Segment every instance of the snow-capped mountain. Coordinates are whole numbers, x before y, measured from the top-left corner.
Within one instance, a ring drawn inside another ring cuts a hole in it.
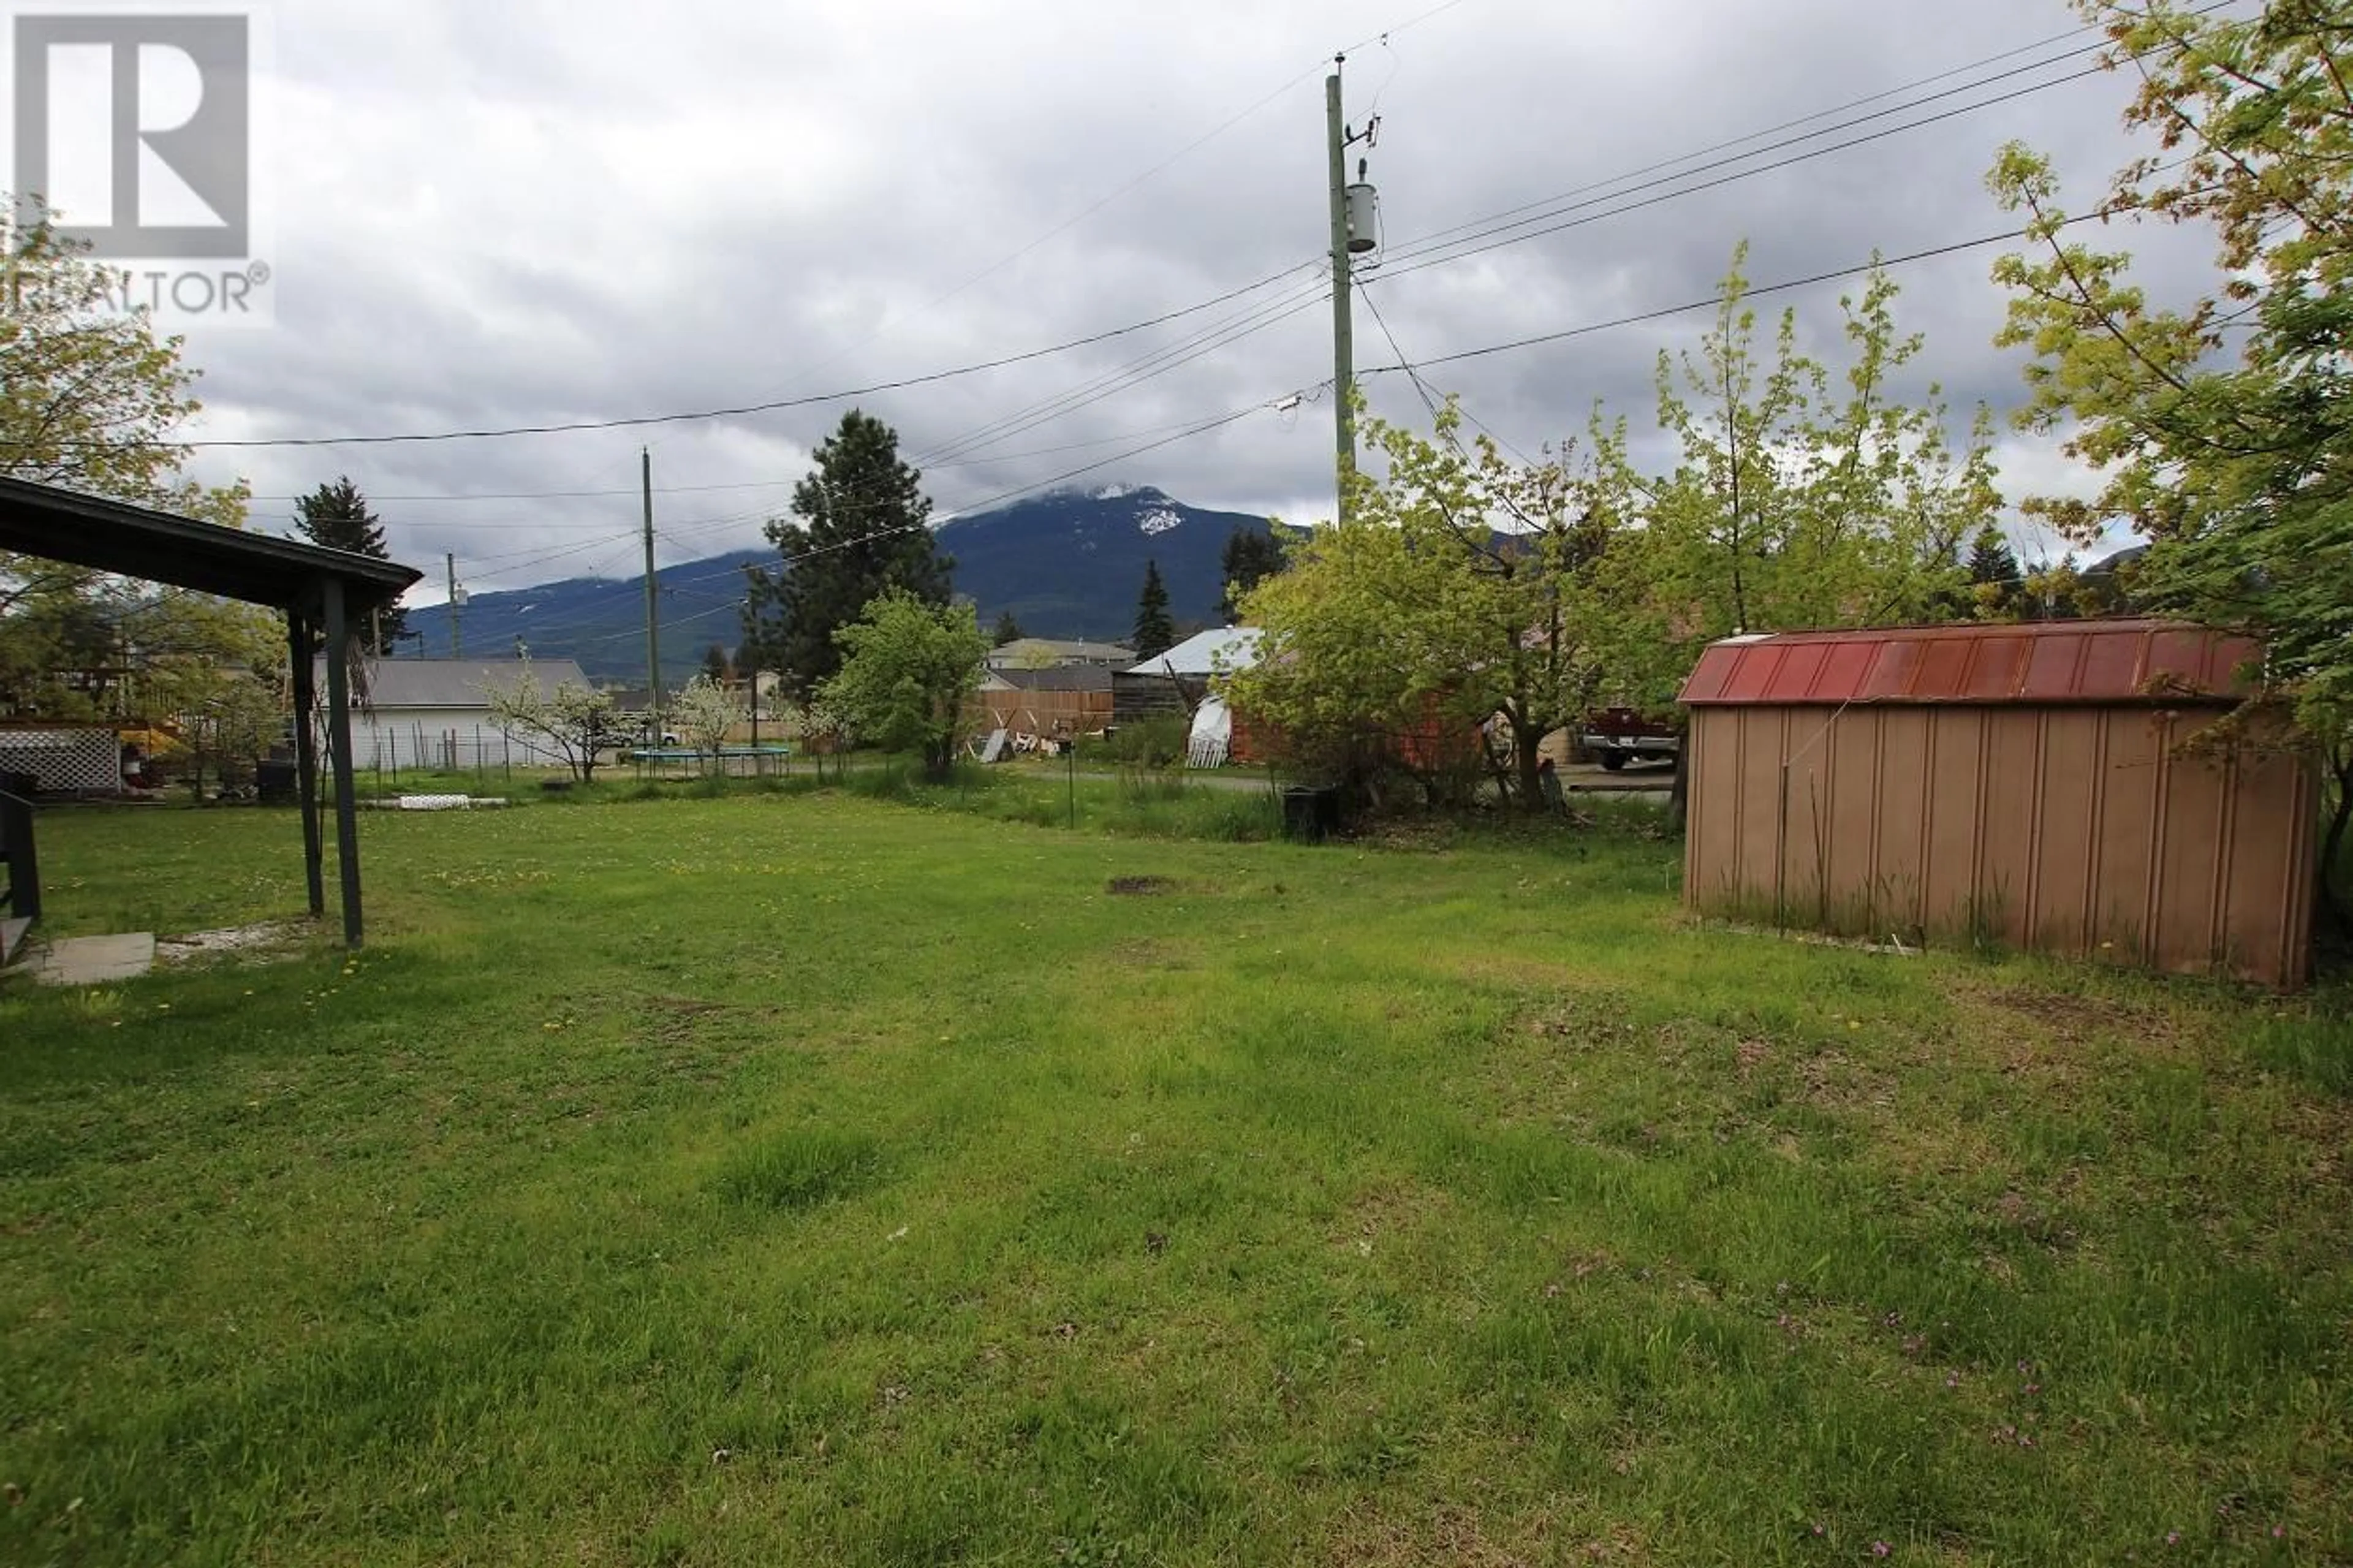
[[[1221,593],[1220,559],[1227,541],[1238,528],[1265,533],[1271,525],[1261,516],[1193,508],[1150,486],[1117,483],[1089,489],[1059,489],[949,522],[939,532],[940,548],[955,558],[955,589],[976,601],[986,626],[1008,608],[1027,631],[1038,636],[1103,638],[1124,637],[1132,628],[1147,560],[1157,564],[1176,621],[1212,625]]]
[[[1222,551],[1235,530],[1269,531],[1263,517],[1192,508],[1149,486],[1113,484],[1089,490],[1057,490],[950,521],[937,532],[940,548],[955,559],[954,591],[975,600],[985,629],[1009,609],[1031,636],[1117,641],[1132,631],[1147,560],[1157,563],[1178,626],[1216,624]],[[504,657],[522,642],[537,657],[575,658],[595,679],[642,680],[643,578],[572,579],[473,595],[463,613],[464,645],[469,651]],[[743,600],[744,563],[774,564],[774,551],[754,550],[662,567],[664,680],[676,683],[693,672],[712,643],[732,647],[740,632],[731,607]],[[424,650],[442,656],[449,647],[447,609],[431,605],[410,611],[409,626],[425,634]]]

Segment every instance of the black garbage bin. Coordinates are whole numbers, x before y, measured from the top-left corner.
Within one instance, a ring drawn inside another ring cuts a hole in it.
[[[1341,826],[1340,791],[1335,787],[1294,785],[1284,788],[1282,794],[1283,833],[1293,841],[1315,843],[1337,834]]]
[[[266,804],[287,804],[295,800],[298,793],[297,764],[290,760],[263,760],[255,764],[255,787],[258,799]]]

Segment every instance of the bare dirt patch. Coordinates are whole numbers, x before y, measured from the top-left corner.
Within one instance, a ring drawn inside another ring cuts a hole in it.
[[[2126,1029],[2137,1032],[2149,1021],[2143,1009],[2121,1006],[2110,1000],[2061,992],[2013,988],[1988,993],[1986,1000],[2002,1008],[2035,1020],[2063,1037],[2075,1037]]]
[[[270,921],[156,940],[155,959],[160,965],[181,964],[235,957],[252,962],[265,962],[290,957],[307,943],[304,928],[290,921]]]
[[[1156,876],[1113,877],[1107,884],[1107,891],[1113,896],[1159,896],[1174,891],[1177,884],[1172,879]]]

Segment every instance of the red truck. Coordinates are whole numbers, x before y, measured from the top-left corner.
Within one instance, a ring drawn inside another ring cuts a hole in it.
[[[1588,711],[1580,738],[1581,746],[1606,769],[1614,772],[1625,766],[1629,761],[1672,761],[1678,752],[1681,738],[1672,727],[1649,718],[1630,708],[1616,707]]]

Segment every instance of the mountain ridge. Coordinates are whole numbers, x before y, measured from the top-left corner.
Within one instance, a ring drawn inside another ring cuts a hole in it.
[[[953,591],[973,602],[985,629],[1008,610],[1031,636],[1119,642],[1130,633],[1147,560],[1157,565],[1179,626],[1211,625],[1222,593],[1221,559],[1226,542],[1238,528],[1271,532],[1270,520],[1250,513],[1191,506],[1148,484],[1108,484],[1087,489],[1063,488],[947,521],[934,530],[939,549],[955,559]],[[609,684],[643,684],[644,576],[579,577],[472,595],[458,616],[464,647],[477,657],[510,655],[519,644],[537,657],[575,658],[592,679]],[[744,566],[774,566],[777,552],[766,547],[732,552],[659,568],[661,667],[665,686],[679,684],[701,668],[710,646],[733,648],[740,639]],[[410,608],[406,624],[429,656],[445,657],[452,649],[448,605]]]

